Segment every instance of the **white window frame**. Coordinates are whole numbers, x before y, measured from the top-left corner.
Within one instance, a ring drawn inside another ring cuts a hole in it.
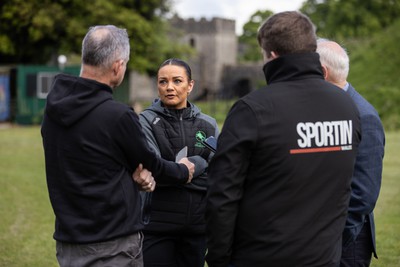
[[[37,75],[37,81],[36,79],[37,85],[37,97],[43,99],[47,98],[47,96],[51,89],[51,87],[54,81],[54,77],[58,74],[60,73],[56,72],[38,72]]]

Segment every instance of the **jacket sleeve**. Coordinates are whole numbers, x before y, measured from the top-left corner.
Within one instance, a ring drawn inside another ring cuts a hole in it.
[[[214,137],[218,139],[219,135],[219,130],[218,125],[215,121],[215,133]]]
[[[212,120],[212,123],[213,127],[214,125],[215,131],[213,136],[218,140],[219,135],[220,131],[219,130],[218,125],[215,119]],[[215,153],[211,152],[207,160],[209,162],[210,162],[214,155],[214,154]]]
[[[153,133],[151,125],[153,118],[152,113],[146,111],[139,114],[139,120],[147,140],[150,147],[155,151],[158,156],[161,156],[161,153]]]
[[[206,257],[206,261],[210,267],[228,266],[232,251],[232,247],[234,236],[236,219],[239,211],[239,203],[242,197],[243,191],[243,185],[245,182],[250,161],[251,151],[257,137],[257,124],[256,117],[249,106],[240,100],[231,109],[225,121],[224,126],[218,138],[217,151],[210,163],[209,170],[206,217],[207,233],[207,241],[208,251]],[[240,127],[236,126],[240,121]]]
[[[115,130],[117,142],[127,158],[132,170],[135,170],[139,163],[142,163],[145,168],[151,171],[154,177],[162,177],[167,180],[177,183],[185,184],[188,180],[189,174],[187,167],[183,164],[179,164],[174,162],[165,160],[158,156],[154,149],[150,147],[139,121],[138,115],[132,110],[128,111],[118,120],[120,120]]]
[[[209,124],[210,124],[213,129],[214,129],[212,134],[212,132],[210,132],[210,135],[214,136],[217,140],[219,135],[219,130],[218,125],[216,119],[204,113],[201,113],[200,118],[204,120]],[[206,162],[210,162],[214,154],[215,153],[211,152],[206,160],[208,161]]]
[[[361,229],[365,218],[368,214],[372,213],[378,198],[381,186],[384,151],[385,140],[384,131],[380,120],[377,114],[370,113],[367,115],[361,116],[362,138],[356,159],[351,186],[352,191],[350,201],[348,213],[348,217],[343,235],[344,246],[350,242],[355,240]]]

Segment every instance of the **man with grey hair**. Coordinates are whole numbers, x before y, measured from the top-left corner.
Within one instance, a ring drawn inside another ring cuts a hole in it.
[[[370,266],[372,252],[377,259],[375,240],[375,229],[373,211],[379,195],[381,183],[384,152],[385,138],[384,130],[378,114],[372,105],[359,94],[347,80],[349,69],[349,58],[345,49],[335,42],[325,39],[319,39],[317,43],[317,51],[320,55],[320,59],[324,74],[326,80],[346,91],[356,104],[360,112],[362,136],[355,164],[351,187],[352,187],[351,195],[346,225],[343,234],[343,241],[341,263],[341,267]]]
[[[143,266],[142,254],[143,226],[139,190],[151,192],[156,187],[153,176],[162,176],[184,184],[191,181],[195,166],[185,157],[178,163],[166,161],[158,157],[148,144],[139,122],[137,114],[128,106],[113,100],[112,92],[123,80],[129,58],[130,45],[127,31],[111,25],[91,27],[83,40],[82,49],[82,63],[80,77],[63,74],[57,76],[48,97],[41,131],[45,156],[47,184],[51,203],[55,214],[55,230],[54,237],[56,241],[57,257],[60,266]]]

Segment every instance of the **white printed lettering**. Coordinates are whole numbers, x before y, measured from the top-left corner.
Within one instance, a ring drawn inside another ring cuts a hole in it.
[[[315,146],[317,147],[336,146],[351,146],[352,142],[352,132],[353,132],[351,119],[347,121],[338,121],[310,122],[301,122],[297,124],[296,128],[299,138],[297,139],[297,143],[300,148],[307,148]]]

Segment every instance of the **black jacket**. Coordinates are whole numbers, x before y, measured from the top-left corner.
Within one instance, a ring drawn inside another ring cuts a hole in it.
[[[150,207],[146,206],[144,208],[145,214],[150,212],[150,222],[145,228],[145,232],[172,233],[205,233],[205,223],[204,219],[205,203],[205,193],[207,189],[207,173],[208,161],[212,158],[212,153],[200,142],[207,137],[212,136],[218,137],[218,129],[215,119],[202,113],[198,107],[188,102],[188,108],[178,110],[168,109],[164,107],[160,101],[156,100],[152,105],[140,114],[140,121],[147,137],[150,146],[163,158],[169,160],[175,160],[176,155],[183,147],[188,146],[188,151],[187,155],[190,160],[194,161],[196,168],[194,176],[191,183],[183,185],[170,180],[166,177],[162,176],[155,176],[157,183],[157,188],[152,194],[146,194],[146,201]]]
[[[140,198],[137,186],[131,175],[140,162],[155,175],[166,175],[171,179],[175,179],[177,183],[186,183],[188,175],[187,167],[160,159],[148,145],[137,116],[132,109],[125,105],[114,101],[112,97],[112,90],[109,86],[92,80],[62,74],[57,76],[48,97],[41,131],[42,135],[45,155],[47,183],[51,202],[56,218],[54,238],[60,241],[75,243],[99,242],[134,233],[143,229],[143,224],[141,219]]]
[[[318,53],[305,53],[281,56],[265,65],[264,70],[268,84],[266,88],[255,91],[240,99],[230,110],[219,138],[217,151],[209,166],[209,186],[206,218],[207,222],[208,252],[206,259],[210,267],[225,266],[230,262],[236,267],[249,266],[255,267],[274,266],[278,267],[293,266],[338,266],[341,253],[341,236],[345,223],[350,194],[350,185],[358,144],[360,140],[360,123],[357,109],[350,97],[341,89],[324,81]]]

